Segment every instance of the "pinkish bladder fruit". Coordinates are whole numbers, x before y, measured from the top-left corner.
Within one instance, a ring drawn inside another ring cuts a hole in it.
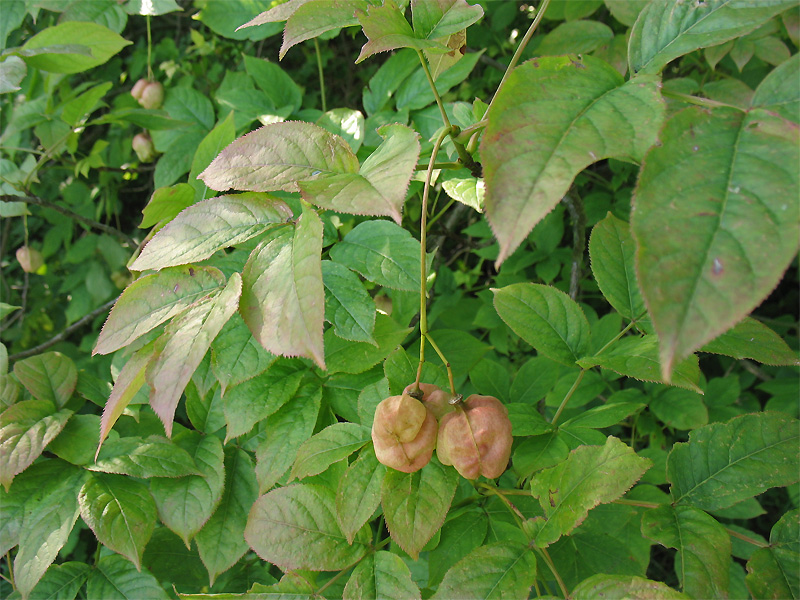
[[[455,408],[449,401],[454,397],[450,393],[440,389],[438,386],[432,384],[420,383],[419,388],[423,395],[419,398],[426,408],[432,412],[438,421],[446,414],[453,411]],[[405,388],[403,394],[410,394],[416,385],[412,383]]]
[[[149,81],[145,79],[140,79],[133,87],[130,94],[138,101],[141,106],[147,109],[157,109],[161,107],[164,97],[164,90],[162,84],[156,81]]]
[[[44,263],[44,259],[40,251],[28,246],[21,246],[16,252],[16,257],[23,270],[28,273],[34,273],[39,270]]]
[[[140,161],[145,163],[150,162],[155,158],[156,154],[155,148],[152,140],[147,132],[136,134],[132,140],[132,147]]]
[[[372,437],[377,458],[382,464],[403,472],[411,473],[421,469],[430,461],[436,443],[438,427],[436,417],[423,403],[405,393],[398,396],[392,396],[383,400],[376,409],[372,429]]]
[[[490,396],[472,395],[441,419],[437,442],[437,456],[444,465],[453,465],[462,476],[468,479],[475,479],[481,475],[491,479],[499,477],[505,470],[510,456],[512,443],[511,425],[506,408],[498,399]]]

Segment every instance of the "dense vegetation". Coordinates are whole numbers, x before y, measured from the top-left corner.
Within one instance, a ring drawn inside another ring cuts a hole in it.
[[[2,0],[0,30],[0,485],[0,596],[7,598],[378,598],[800,598],[800,437],[798,397],[798,263],[800,131],[800,8],[795,0],[543,0],[539,3],[481,0]]]

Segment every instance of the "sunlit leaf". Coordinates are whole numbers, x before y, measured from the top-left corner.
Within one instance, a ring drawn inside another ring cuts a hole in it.
[[[688,600],[688,596],[677,591],[662,583],[635,576],[611,575],[597,574],[583,581],[570,592],[570,597],[576,600],[593,600],[600,597],[616,597],[634,600]]]
[[[45,28],[35,35],[27,39],[22,48],[22,57],[29,66],[53,73],[76,73],[88,70],[104,63],[132,42],[124,39],[103,25],[76,21],[68,21]],[[58,51],[60,46],[71,46],[74,50],[67,52]]]
[[[108,441],[101,450],[95,464],[86,466],[88,470],[127,475],[141,478],[160,477],[180,477],[200,474],[191,456],[182,448],[166,438],[153,435],[144,439],[137,437],[124,437]]]

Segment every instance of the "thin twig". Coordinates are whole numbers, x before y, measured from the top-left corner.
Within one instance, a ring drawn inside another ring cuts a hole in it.
[[[101,314],[108,311],[116,302],[118,298],[115,298],[80,319],[49,340],[37,346],[21,352],[12,355],[8,357],[8,361],[16,361],[39,353],[66,339],[70,335]]]
[[[17,196],[16,195],[0,195],[0,201],[5,202],[23,202],[50,208],[58,212],[90,227],[104,232],[114,236],[123,241],[127,245],[132,248],[136,248],[138,244],[135,240],[120,230],[87,218],[70,210],[51,202],[35,196]]]
[[[326,99],[326,94],[324,76],[320,47],[317,38],[314,38],[314,42],[318,72],[321,95],[322,112],[327,112]]]

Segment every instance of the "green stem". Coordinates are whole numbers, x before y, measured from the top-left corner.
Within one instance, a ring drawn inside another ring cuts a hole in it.
[[[326,100],[326,95],[321,54],[318,39],[314,37],[314,41],[316,56],[321,94],[322,111],[327,113]]]
[[[464,165],[460,162],[449,161],[451,162],[440,162],[434,163],[433,168],[436,169],[461,169]],[[427,163],[421,164],[416,165],[415,170],[419,171],[428,169],[430,165]]]
[[[595,353],[595,356],[601,355],[603,351],[622,337],[633,327],[635,321],[632,321],[622,330],[613,338],[602,347],[599,351]]]
[[[323,591],[333,584],[339,579],[346,573],[356,566],[373,551],[367,551],[357,560],[346,568],[341,570],[324,584],[317,590],[315,595],[321,595]]]
[[[662,504],[650,502],[633,500],[623,499],[622,498],[612,501],[616,504],[646,508],[650,509],[657,508],[664,505]]]
[[[465,144],[469,141],[473,134],[482,130],[489,124],[487,118],[473,124],[466,128],[461,130],[459,134],[454,137],[454,142]]]
[[[567,403],[579,385],[583,378],[586,372],[586,369],[582,369],[572,386],[565,396],[557,410],[551,422],[552,425],[555,425],[562,412],[566,406]]]
[[[421,50],[417,49],[417,53],[437,104],[440,110],[445,128],[449,131],[452,127],[440,96],[437,89],[433,78],[424,55]]]
[[[707,108],[715,108],[724,107],[741,109],[732,105],[725,103],[709,99],[682,93],[662,90],[662,96],[682,101],[691,104]]]
[[[424,342],[423,339],[429,343],[440,358],[445,366],[447,372],[452,395],[455,396],[456,394],[454,383],[454,379],[450,363],[449,362],[427,331],[421,339],[421,347]],[[418,375],[420,374],[418,370]]]
[[[551,0],[543,0],[532,23],[528,30],[522,39],[514,54],[492,99],[489,104],[488,114],[490,108],[500,90],[512,71],[516,66],[520,59],[523,51],[527,45],[540,22]]]
[[[427,296],[426,292],[427,270],[427,260],[426,243],[428,202],[430,191],[431,178],[439,149],[450,129],[446,128],[441,131],[434,144],[427,171],[423,191],[421,213],[420,238],[420,274],[421,278],[420,287],[420,346],[419,363],[414,387],[419,388],[424,360],[425,344],[427,333]]]
[[[11,585],[13,590],[16,590],[16,586],[14,577],[13,566],[13,562],[11,558],[10,552],[6,552],[6,559],[8,567],[9,573],[9,582]]]
[[[569,593],[549,554],[545,548],[539,548],[537,550],[546,563],[553,574],[560,589],[565,599],[569,598]]]
[[[511,503],[499,489],[485,483],[480,483],[478,487],[484,489],[499,498],[505,505],[512,514],[517,522],[518,526],[522,529],[522,525],[525,520],[525,517],[513,503]]]
[[[152,51],[151,24],[151,19],[149,15],[146,18],[147,42],[147,69],[148,75],[147,79],[152,82],[154,79],[152,67],[152,57],[151,59]]]
[[[759,540],[752,538],[732,529],[726,527],[727,532],[732,536],[737,538],[741,540],[756,546],[760,548],[766,548],[770,545]]]
[[[427,225],[428,229],[444,214],[455,201],[452,197],[442,210],[429,220]]]

